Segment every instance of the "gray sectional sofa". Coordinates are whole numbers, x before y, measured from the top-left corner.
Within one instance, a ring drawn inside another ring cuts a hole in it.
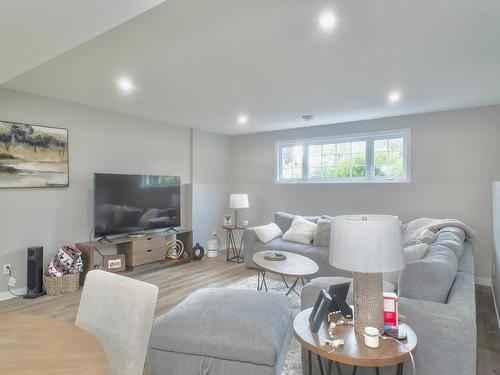
[[[406,321],[417,334],[418,344],[415,359],[418,374],[435,375],[476,375],[476,323],[474,273],[472,243],[466,239],[463,230],[453,227],[441,229],[421,260],[407,265],[398,277],[399,312],[406,317]],[[333,277],[321,277],[311,281],[302,291],[301,309],[312,307],[321,289],[345,280]],[[360,369],[357,374],[372,374],[374,370]],[[405,366],[405,373],[412,374],[408,362]],[[317,365],[312,373],[320,374]]]
[[[329,238],[315,238],[314,242],[308,245],[286,241],[281,238],[277,238],[265,244],[260,241],[252,228],[247,228],[244,234],[244,261],[247,267],[254,268],[258,268],[252,259],[253,254],[258,251],[275,250],[286,251],[303,255],[315,261],[319,265],[319,270],[315,277],[324,276],[341,276],[350,277],[352,273],[335,268],[329,265],[328,259],[329,255],[329,247],[324,245],[329,244]],[[289,229],[296,215],[283,212],[276,212],[274,216],[274,221],[282,231],[284,233]],[[301,216],[304,218],[317,224],[322,219],[328,220],[329,216]]]

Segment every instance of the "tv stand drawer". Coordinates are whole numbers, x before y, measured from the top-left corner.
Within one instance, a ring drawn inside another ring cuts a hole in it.
[[[147,250],[154,249],[158,249],[166,246],[166,241],[165,237],[161,236],[157,236],[155,237],[144,237],[146,238],[136,240],[131,243],[131,250],[134,252],[141,252]]]
[[[151,249],[152,248],[142,250],[132,249],[132,251],[128,251],[125,253],[126,261],[126,265],[132,267],[141,265],[149,263],[161,261],[165,259],[166,250],[165,246],[161,248]]]

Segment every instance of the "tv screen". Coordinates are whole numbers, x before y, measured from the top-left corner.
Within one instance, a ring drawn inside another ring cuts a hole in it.
[[[180,226],[180,176],[174,176],[108,174],[94,173],[94,220],[96,237],[111,235],[169,228]]]

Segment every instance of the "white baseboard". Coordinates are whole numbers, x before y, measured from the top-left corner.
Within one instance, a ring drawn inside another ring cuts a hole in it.
[[[8,300],[9,299],[17,297],[15,296],[8,291],[4,291],[6,292],[0,292],[0,301]],[[13,289],[12,292],[18,295],[23,295],[27,293],[27,289],[26,287],[22,287],[24,288]]]
[[[495,291],[492,284],[492,287],[493,301],[496,313],[498,326],[498,327],[500,331],[500,316],[496,299],[495,295]]]
[[[483,286],[491,287],[492,285],[492,280],[488,278],[476,277],[475,278],[475,284]]]

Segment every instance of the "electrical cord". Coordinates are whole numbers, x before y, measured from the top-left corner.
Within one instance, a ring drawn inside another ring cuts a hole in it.
[[[10,285],[7,285],[8,292],[13,295],[17,297],[21,297],[24,295],[17,294],[12,291]],[[10,266],[7,267],[9,271],[9,278],[13,277],[12,276],[12,271]]]
[[[96,245],[91,245],[98,253],[102,258],[101,265],[101,266],[104,264],[102,264],[104,257],[104,256],[97,247]],[[89,234],[89,243],[92,244],[92,233],[94,233],[95,227],[95,225],[93,225]]]
[[[393,337],[380,335],[380,337],[384,340],[391,339],[393,340],[403,347],[408,352],[412,363],[413,375],[416,375],[416,368],[414,359],[413,355],[410,350],[406,347],[406,345],[397,339]]]
[[[218,250],[221,250],[222,244],[222,242],[219,236],[215,233],[214,236],[218,242],[219,246],[218,245]]]

